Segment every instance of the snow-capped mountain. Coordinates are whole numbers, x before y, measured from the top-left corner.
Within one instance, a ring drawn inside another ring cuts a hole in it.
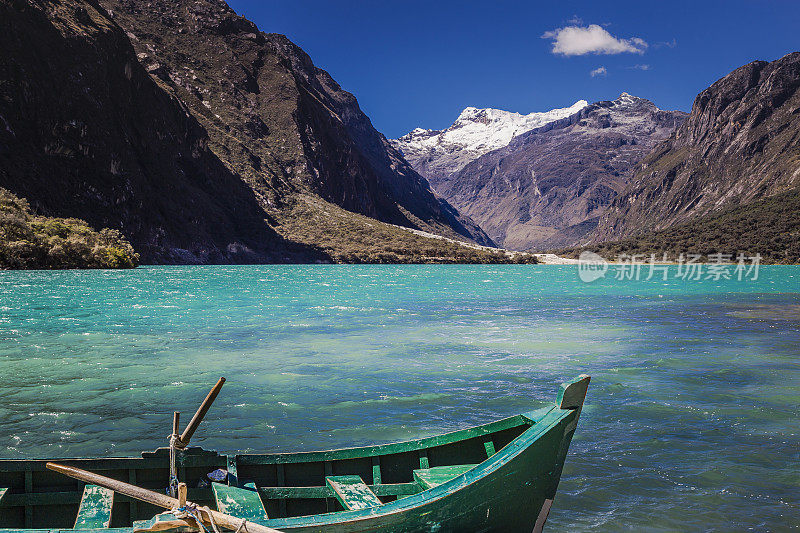
[[[588,105],[588,101],[580,100],[570,107],[555,109],[544,112],[535,112],[525,115],[493,108],[479,109],[470,106],[463,110],[455,122],[445,130],[429,130],[418,128],[391,142],[399,150],[418,172],[433,182],[440,178],[455,173],[472,161],[489,152],[506,146],[517,136],[534,129],[576,113]]]
[[[513,250],[545,249],[575,244],[595,227],[599,218],[617,194],[625,188],[637,163],[659,143],[667,138],[686,116],[683,112],[662,110],[648,100],[623,92],[617,99],[590,104],[570,116],[518,135],[508,145],[484,154],[451,175],[431,181],[435,190],[460,211],[469,215],[500,245]]]

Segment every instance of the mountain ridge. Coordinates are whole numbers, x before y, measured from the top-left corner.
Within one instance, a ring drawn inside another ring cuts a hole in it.
[[[220,1],[100,2],[93,0],[46,0],[36,3],[14,0],[0,0],[2,36],[0,40],[0,185],[29,200],[36,214],[85,218],[94,227],[118,228],[129,238],[145,263],[271,262],[302,261],[383,261],[390,256],[401,262],[439,260],[473,261],[492,254],[448,247],[411,233],[399,236],[392,223],[468,242],[493,245],[480,228],[433,192],[426,180],[417,174],[362,113],[356,99],[283,35],[265,34]]]
[[[492,243],[476,225],[459,215],[434,194],[426,180],[417,174],[372,125],[352,94],[343,90],[330,74],[314,65],[309,55],[283,35],[261,32],[254,23],[239,15],[222,0],[179,1],[153,0],[144,5],[132,0],[100,0],[132,37],[140,59],[168,90],[179,96],[207,128],[213,149],[241,174],[267,206],[281,203],[282,197],[309,191],[344,209],[389,223],[413,227],[485,244]]]
[[[206,132],[179,100],[163,92],[139,63],[127,37],[102,8],[93,2],[12,2],[5,0],[0,1],[0,103],[0,185],[27,199],[38,215],[86,219],[95,228],[106,227],[123,231],[145,262],[224,262],[279,261],[296,252],[303,257],[321,257],[312,249],[288,244],[267,224],[252,192],[209,148]]]
[[[590,242],[608,241],[666,229],[733,206],[744,205],[800,187],[800,52],[794,52],[772,62],[755,61],[738,68],[721,78],[697,96],[687,120],[662,144],[642,161],[625,191],[617,197],[599,222],[598,227],[590,237]]]
[[[459,170],[470,162],[484,154],[507,145],[517,136],[548,123],[572,115],[589,104],[584,100],[579,100],[571,106],[542,112],[533,112],[525,115],[500,109],[467,107],[459,115],[452,125],[442,130],[434,130],[418,128],[399,138],[391,141],[394,147],[400,150],[413,167],[433,184],[439,180]]]
[[[686,115],[681,111],[663,111],[646,99],[623,93],[615,100],[596,102],[582,107],[576,112],[516,136],[504,147],[488,152],[469,162],[459,171],[440,178],[430,178],[434,188],[460,210],[476,220],[496,242],[509,249],[539,251],[576,243],[593,229],[603,211],[624,187],[634,165],[658,143],[666,138]]]

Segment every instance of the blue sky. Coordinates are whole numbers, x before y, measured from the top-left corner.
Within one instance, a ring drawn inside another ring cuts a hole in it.
[[[630,2],[436,1],[228,0],[232,8],[253,21],[265,32],[283,33],[309,53],[316,65],[330,72],[343,88],[354,93],[377,129],[392,138],[418,127],[443,128],[451,124],[465,106],[492,107],[524,113],[568,106],[580,99],[593,101],[616,98],[622,91],[653,100],[660,108],[689,110],[697,93],[738,66],[757,59],[773,60],[800,48],[800,2],[768,0]]]

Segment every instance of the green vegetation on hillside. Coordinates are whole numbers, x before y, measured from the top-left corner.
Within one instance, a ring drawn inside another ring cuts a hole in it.
[[[659,257],[665,252],[674,259],[681,253],[700,254],[704,256],[714,253],[732,254],[736,256],[740,252],[750,255],[761,254],[763,263],[800,264],[800,191],[793,190],[742,206],[735,207],[701,217],[693,221],[660,231],[622,240],[560,250],[555,253],[570,257],[577,257],[581,251],[588,250],[595,252],[610,261],[622,254],[655,254]]]
[[[463,244],[450,240],[425,237],[402,228],[384,223],[340,208],[313,196],[309,195],[300,199],[289,209],[276,213],[279,224],[275,229],[284,236],[294,241],[314,246],[336,263],[537,263],[535,256],[525,253],[514,253]]]
[[[98,232],[89,227],[87,223],[79,219],[51,218],[32,214],[28,202],[15,196],[7,190],[0,188],[0,269],[57,269],[80,268],[135,268],[140,258],[119,231],[106,228]]]

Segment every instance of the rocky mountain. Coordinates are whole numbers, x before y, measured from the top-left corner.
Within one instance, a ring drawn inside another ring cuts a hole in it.
[[[703,261],[719,261],[719,256],[736,263],[741,254],[749,265],[757,254],[763,263],[800,264],[800,189],[796,188],[787,191],[742,205],[725,207],[682,223],[678,223],[661,230],[648,232],[617,240],[585,244],[581,246],[558,250],[557,255],[578,258],[583,251],[593,251],[608,260],[624,260],[624,256],[638,256],[640,262],[648,262],[651,254],[660,259],[666,254],[668,260],[677,261],[682,254],[687,258],[691,254],[701,256]]]
[[[207,133],[180,101],[160,88],[139,63],[127,36],[98,5],[83,1],[33,2],[0,0],[0,185],[27,199],[39,215],[82,218],[96,228],[107,227],[122,230],[145,261],[169,262],[244,261],[278,260],[290,250],[279,235],[267,225],[255,194],[209,147]]]
[[[420,176],[373,126],[353,95],[343,90],[328,73],[314,66],[310,56],[282,35],[262,33],[253,23],[238,15],[222,0],[101,0],[115,21],[127,30],[140,60],[162,87],[182,100],[209,133],[211,148],[245,180],[268,210],[281,223],[288,213],[284,207],[308,192],[344,209],[382,221],[490,245],[483,231],[434,194],[426,180]]]
[[[435,188],[440,181],[460,170],[467,164],[484,154],[508,145],[514,137],[551,122],[572,115],[589,104],[585,100],[581,100],[569,107],[542,112],[534,112],[526,115],[492,108],[480,109],[469,107],[463,110],[454,123],[445,130],[429,130],[418,128],[392,142],[418,172],[427,178]]]
[[[0,185],[28,200],[36,214],[83,219],[93,226],[119,229],[141,254],[142,262],[249,262],[339,260],[473,260],[485,252],[463,251],[397,228],[402,226],[466,241],[492,243],[476,225],[434,194],[426,180],[417,174],[362,113],[354,96],[344,91],[301,50],[282,36],[263,33],[218,0],[105,1],[85,0],[0,0]]]
[[[648,100],[624,93],[616,100],[598,102],[581,108],[578,112],[517,136],[505,147],[486,153],[463,167],[460,171],[433,181],[436,190],[455,206],[478,222],[494,240],[507,248],[521,250],[534,249],[541,250],[577,243],[595,228],[598,219],[617,194],[624,189],[635,165],[682,122],[686,113],[661,110]]]
[[[597,242],[642,234],[674,226],[725,211],[727,219],[731,218],[730,210],[776,195],[795,190],[800,186],[800,51],[772,62],[756,61],[738,68],[696,96],[689,118],[673,134],[640,164],[624,193],[617,197],[601,219],[592,239]],[[765,226],[762,236],[769,234]]]

